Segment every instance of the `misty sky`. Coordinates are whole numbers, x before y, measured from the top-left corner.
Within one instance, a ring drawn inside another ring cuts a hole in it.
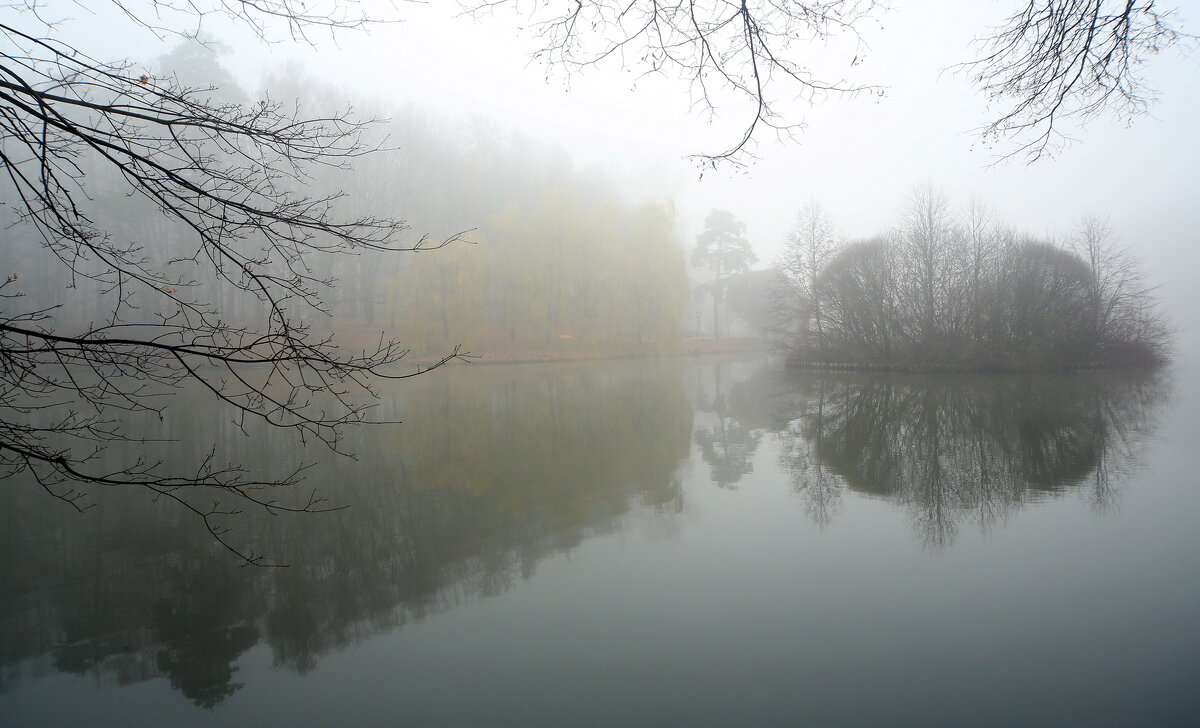
[[[749,109],[729,104],[711,124],[694,111],[685,85],[668,78],[639,78],[614,64],[568,79],[528,62],[539,41],[518,27],[523,19],[508,12],[476,21],[456,16],[456,2],[438,0],[427,4],[368,3],[376,16],[400,17],[404,21],[330,39],[315,34],[312,45],[288,41],[282,28],[272,34],[282,41],[265,47],[245,29],[206,19],[203,30],[233,47],[221,61],[247,86],[255,89],[264,75],[290,61],[354,94],[417,107],[448,120],[477,114],[568,150],[578,168],[601,168],[634,196],[674,200],[684,243],[690,243],[711,207],[726,208],[742,218],[763,266],[776,254],[799,206],[812,197],[823,202],[846,237],[868,236],[892,225],[912,185],[929,182],[942,186],[956,205],[978,194],[1018,228],[1039,235],[1064,237],[1083,212],[1107,214],[1120,235],[1144,257],[1178,324],[1194,331],[1186,320],[1200,305],[1194,282],[1200,262],[1195,241],[1200,225],[1200,55],[1193,47],[1168,50],[1144,71],[1161,96],[1147,117],[1129,127],[1117,120],[1099,120],[1082,129],[1063,128],[1078,140],[1057,158],[1026,166],[1019,161],[992,167],[995,151],[979,148],[971,130],[989,119],[985,103],[949,66],[972,58],[970,41],[1015,4],[936,0],[908,3],[861,27],[866,46],[809,47],[812,65],[830,77],[886,87],[886,93],[791,106],[808,127],[790,144],[764,137],[756,148],[760,161],[747,171],[700,172],[683,156],[722,149],[734,142]],[[152,61],[175,42],[71,5],[57,15],[74,19],[61,30],[105,61],[121,57]],[[1200,7],[1182,6],[1184,28],[1196,32]],[[847,62],[856,54],[864,61],[851,69]]]

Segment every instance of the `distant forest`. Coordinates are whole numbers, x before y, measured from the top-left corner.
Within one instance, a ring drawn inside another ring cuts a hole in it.
[[[456,344],[486,357],[517,358],[530,351],[588,355],[669,353],[679,346],[688,282],[682,245],[676,238],[674,212],[668,203],[631,200],[595,172],[575,170],[568,153],[499,129],[481,117],[447,124],[410,106],[387,111],[358,107],[355,113],[389,117],[375,130],[387,151],[360,158],[352,171],[335,170],[313,183],[344,191],[355,215],[381,210],[404,217],[415,234],[429,235],[428,251],[390,256],[368,255],[336,258],[338,287],[331,319],[313,322],[337,330],[387,330],[421,355],[438,356]],[[304,99],[336,110],[338,93],[330,88],[323,97],[313,94],[313,81],[291,73],[267,81],[272,96]]]
[[[417,359],[436,359],[457,346],[476,354],[515,359],[528,352],[586,356],[669,353],[679,346],[688,285],[683,248],[675,236],[674,210],[669,203],[631,200],[595,172],[575,170],[568,153],[497,127],[483,118],[443,120],[416,108],[366,99],[348,109],[343,91],[326,85],[290,66],[266,79],[260,97],[295,108],[297,117],[375,119],[362,141],[377,152],[354,157],[352,167],[324,166],[295,182],[307,199],[334,198],[331,211],[347,219],[397,217],[406,220],[415,251],[398,254],[359,247],[348,252],[332,244],[304,254],[303,264],[316,282],[326,310],[307,310],[298,303],[290,309],[317,335],[331,334],[342,348],[372,347],[383,330],[409,347]],[[166,293],[183,301],[210,304],[233,326],[260,326],[268,308],[254,290],[219,283],[243,274],[189,246],[193,233],[163,216],[147,199],[123,194],[123,182],[101,161],[83,154],[77,164],[100,192],[85,202],[84,214],[113,238],[136,241],[130,252],[181,281]],[[152,293],[121,291],[99,275],[109,262],[78,256],[69,269],[41,251],[44,243],[29,226],[10,229],[15,274],[29,283],[27,305],[45,309],[61,327],[86,327],[122,293],[145,315],[153,317],[162,305]],[[157,72],[198,90],[192,94],[253,112],[257,102],[218,61],[219,43],[208,40],[209,48],[188,40],[157,62]],[[247,264],[245,272],[273,274],[281,265],[264,246],[261,263]],[[229,148],[215,153],[235,157],[248,151]]]
[[[929,186],[914,190],[895,228],[882,236],[839,244],[834,242],[832,222],[816,202],[802,210],[782,258],[770,312],[772,329],[794,365],[839,364],[889,368],[1015,369],[1097,365],[1153,365],[1167,358],[1171,334],[1136,257],[1120,245],[1103,218],[1085,216],[1062,245],[1021,234],[977,201],[956,215],[941,192]]]

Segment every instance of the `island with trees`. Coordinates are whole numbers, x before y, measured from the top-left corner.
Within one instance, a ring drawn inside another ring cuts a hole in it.
[[[956,216],[944,194],[930,185],[914,190],[895,228],[874,238],[836,244],[828,215],[814,202],[803,208],[778,264],[779,280],[774,297],[774,332],[790,366],[826,366],[910,370],[1018,370],[1115,366],[1155,366],[1167,361],[1171,332],[1135,255],[1121,245],[1111,227],[1099,216],[1084,216],[1064,242],[1058,243],[1021,234],[977,200]]]

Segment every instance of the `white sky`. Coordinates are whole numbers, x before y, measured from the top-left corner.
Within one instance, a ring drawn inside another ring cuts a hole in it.
[[[890,226],[912,185],[927,182],[942,186],[953,201],[963,205],[975,194],[995,206],[1009,222],[1031,233],[1063,236],[1087,210],[1109,215],[1118,232],[1143,255],[1178,320],[1200,311],[1195,281],[1200,260],[1200,56],[1171,49],[1154,61],[1145,73],[1162,95],[1151,114],[1130,126],[1107,120],[1071,132],[1079,140],[1057,158],[1026,167],[1018,162],[991,168],[992,152],[975,148],[970,130],[988,119],[983,102],[961,78],[943,70],[972,56],[968,43],[1015,4],[930,0],[914,1],[881,16],[882,23],[862,28],[870,49],[850,80],[887,86],[887,96],[825,101],[816,107],[797,106],[808,127],[794,143],[777,144],[765,138],[757,149],[761,160],[747,172],[708,171],[701,180],[685,154],[723,149],[736,138],[743,117],[731,107],[711,126],[691,111],[687,87],[669,78],[637,78],[615,66],[592,70],[569,81],[527,61],[538,40],[519,31],[520,18],[507,13],[477,22],[458,16],[454,0],[434,0],[428,4],[380,3],[374,14],[402,18],[404,22],[339,35],[335,42],[258,44],[246,31],[211,22],[205,29],[236,49],[221,62],[248,84],[289,60],[299,61],[309,72],[360,94],[414,105],[444,116],[480,114],[568,150],[580,167],[601,167],[634,195],[673,200],[683,241],[689,245],[710,208],[723,207],[742,219],[764,265],[776,254],[798,208],[811,197],[822,202],[846,237],[867,236]],[[64,13],[77,19],[63,27],[96,57],[154,59],[172,45],[72,6]],[[1191,3],[1180,10],[1193,33],[1200,24],[1200,7]],[[837,54],[814,49],[816,63],[837,62]]]

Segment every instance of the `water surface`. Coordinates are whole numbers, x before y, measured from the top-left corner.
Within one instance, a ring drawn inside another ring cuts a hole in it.
[[[1192,725],[1200,700],[1200,587],[1193,564],[1200,551],[1196,377],[1111,373],[1004,376],[913,376],[784,372],[761,361],[656,362],[451,368],[385,391],[380,415],[406,424],[353,432],[357,461],[300,451],[283,432],[244,438],[225,414],[196,406],[175,410],[164,426],[185,444],[172,455],[184,463],[204,457],[215,438],[227,457],[281,470],[302,456],[317,460],[306,485],[347,510],[318,515],[246,516],[231,521],[233,540],[290,564],[286,569],[242,568],[187,514],[134,492],[97,493],[97,507],[80,516],[25,481],[10,479],[0,493],[0,722],[6,725],[686,725]]]

